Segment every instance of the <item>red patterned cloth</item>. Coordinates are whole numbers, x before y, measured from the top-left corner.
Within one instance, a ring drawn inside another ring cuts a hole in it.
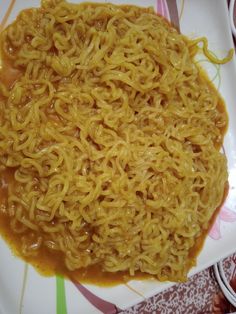
[[[209,313],[213,314],[236,313],[236,309],[229,303],[222,293],[214,275],[213,268],[211,267],[195,275],[189,279],[189,281],[183,284],[178,284],[166,290],[143,302],[121,313],[126,314],[174,314],[172,313],[181,314],[188,314],[192,313],[194,314]],[[236,292],[236,252],[235,254],[225,259],[223,264],[227,279],[230,281],[231,285]]]

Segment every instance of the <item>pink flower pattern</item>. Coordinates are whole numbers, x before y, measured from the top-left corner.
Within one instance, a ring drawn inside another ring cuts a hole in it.
[[[157,0],[157,13],[161,15],[166,18],[166,19],[170,21],[170,16],[168,6],[166,0]]]
[[[233,211],[226,206],[223,206],[220,211],[209,233],[209,235],[212,239],[217,240],[219,240],[221,237],[220,224],[221,221],[228,222],[236,222],[236,212]]]

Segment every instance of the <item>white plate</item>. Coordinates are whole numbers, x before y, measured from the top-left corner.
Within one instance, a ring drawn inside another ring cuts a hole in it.
[[[108,314],[115,313],[116,309],[124,309],[153,295],[170,286],[171,283],[162,284],[155,281],[132,281],[127,285],[121,285],[111,288],[101,288],[91,285],[76,286],[67,280],[59,278],[46,278],[41,276],[31,267],[12,255],[6,244],[0,238],[0,314],[49,314],[104,313]],[[230,190],[228,197],[222,209],[198,259],[197,266],[189,273],[191,275],[207,267],[226,256],[236,251],[236,137],[236,64],[235,59],[228,64],[221,66],[212,65],[204,58],[200,58],[202,66],[206,68],[210,76],[225,99],[230,119],[228,132],[225,138],[224,148],[228,161]],[[179,15],[179,23],[182,32],[191,37],[204,36],[208,37],[210,49],[219,56],[223,56],[233,45],[228,18],[227,4],[226,0],[147,0],[112,0],[113,3],[127,3],[148,6],[154,6],[162,14],[176,23]],[[5,25],[14,20],[20,10],[28,7],[39,6],[39,0],[0,0],[0,19]],[[82,2],[77,0],[73,2]]]

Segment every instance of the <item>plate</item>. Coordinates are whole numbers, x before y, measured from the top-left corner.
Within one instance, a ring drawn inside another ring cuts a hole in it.
[[[103,288],[91,285],[74,284],[68,280],[58,277],[44,277],[40,275],[30,266],[19,259],[13,256],[7,245],[0,238],[0,314],[51,314],[100,313],[111,314],[127,308],[151,296],[172,285],[172,283],[159,283],[154,280],[134,280],[125,285],[124,284],[113,287]],[[235,240],[236,236],[236,112],[236,63],[235,59],[229,63],[223,66],[211,64],[204,56],[199,56],[198,61],[207,71],[211,79],[222,95],[226,102],[229,115],[229,128],[224,141],[224,152],[228,158],[229,180],[230,189],[227,199],[218,216],[214,225],[207,238],[203,249],[197,260],[197,266],[191,270],[190,275],[194,274],[232,253],[236,250]],[[203,0],[144,0],[113,0],[109,2],[117,4],[134,4],[142,6],[152,6],[179,28],[185,34],[192,38],[203,36],[208,37],[210,49],[219,57],[224,56],[233,45],[228,18],[227,1]],[[15,19],[20,10],[31,7],[39,6],[40,0],[30,0],[26,1],[16,0],[0,0],[0,29]],[[73,2],[82,2],[74,0]]]

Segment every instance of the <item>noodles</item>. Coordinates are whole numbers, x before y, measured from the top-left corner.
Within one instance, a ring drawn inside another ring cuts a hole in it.
[[[234,50],[232,47],[229,51],[228,54],[225,58],[221,59],[216,58],[208,49],[208,43],[207,38],[203,37],[201,38],[196,39],[198,40],[193,41],[193,44],[198,44],[196,43],[202,42],[203,44],[203,51],[207,58],[212,62],[216,64],[223,64],[227,62],[232,59],[232,58],[234,54]]]
[[[212,215],[222,202],[227,181],[227,171],[226,158],[219,152],[227,125],[227,116],[221,97],[193,61],[199,40],[204,43],[204,52],[213,62],[222,63],[228,61],[232,54],[222,60],[214,59],[208,50],[205,38],[191,42],[180,34],[161,17],[157,16],[151,8],[87,3],[76,5],[59,0],[43,1],[41,8],[22,11],[16,21],[2,32],[1,43],[4,57],[17,73],[9,88],[0,78],[0,165],[2,173],[12,168],[15,178],[8,183],[8,192],[3,211],[11,225],[11,232],[19,234],[20,256],[39,256],[42,247],[54,252],[61,252],[67,269],[74,270],[98,264],[103,272],[127,271],[132,275],[139,271],[154,275],[160,280],[185,280],[188,271],[195,261],[190,252],[196,247],[197,240],[208,230]]]

